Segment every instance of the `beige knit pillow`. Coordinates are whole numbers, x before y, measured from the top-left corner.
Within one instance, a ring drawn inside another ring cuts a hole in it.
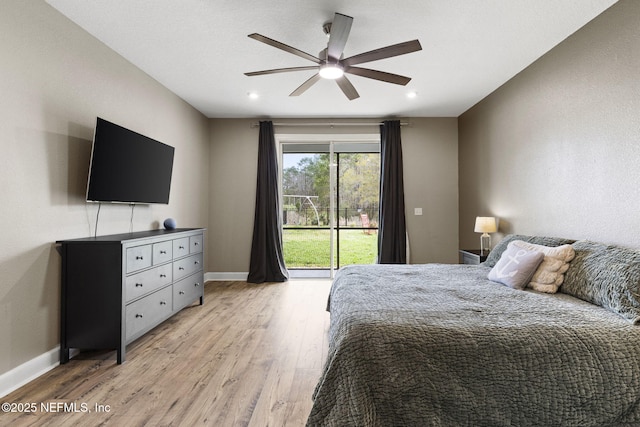
[[[552,247],[534,244],[522,241],[513,241],[514,245],[523,249],[534,250],[544,253],[544,259],[537,269],[530,281],[528,287],[540,292],[553,293],[557,292],[564,279],[564,274],[569,267],[569,263],[575,256],[575,252],[572,246],[568,244]]]

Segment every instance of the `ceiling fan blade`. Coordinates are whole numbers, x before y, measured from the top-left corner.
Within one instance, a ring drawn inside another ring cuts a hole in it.
[[[308,89],[319,80],[321,79],[320,75],[317,73],[306,81],[291,93],[289,96],[298,96],[305,92]]]
[[[344,76],[336,79],[337,84],[350,101],[360,97],[355,88],[347,78],[348,77]]]
[[[335,13],[334,18],[331,24],[330,36],[327,48],[327,56],[334,61],[338,61],[342,55],[349,35],[353,20],[352,17],[338,13]]]
[[[412,79],[408,77],[390,73],[365,68],[357,67],[349,67],[344,70],[344,72],[368,78],[382,81],[395,84],[402,85],[406,85]]]
[[[320,59],[314,56],[295,48],[262,35],[255,33],[247,35],[251,38],[264,43],[282,50],[288,52],[311,61],[317,64],[321,63]]]
[[[304,67],[293,67],[267,70],[251,72],[243,73],[247,76],[252,76],[265,75],[279,73],[297,71],[301,71],[316,70],[319,68],[316,66],[308,66]]]
[[[418,40],[409,41],[377,49],[350,57],[342,60],[341,62],[343,65],[348,66],[387,58],[410,53],[421,50],[422,48]]]

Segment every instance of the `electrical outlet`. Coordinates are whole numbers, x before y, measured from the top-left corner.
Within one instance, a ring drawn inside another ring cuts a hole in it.
[[[414,215],[419,216],[423,215],[422,208],[414,208]]]

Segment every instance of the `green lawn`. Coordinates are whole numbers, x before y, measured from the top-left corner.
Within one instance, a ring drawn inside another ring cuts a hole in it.
[[[313,230],[283,229],[283,249],[285,261],[287,268],[328,268],[330,264],[330,253],[329,248],[330,230]],[[377,233],[366,234],[361,230],[340,229],[340,266],[355,264],[374,264],[377,256]]]

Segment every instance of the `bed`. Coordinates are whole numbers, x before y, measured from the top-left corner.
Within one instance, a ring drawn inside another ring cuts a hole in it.
[[[562,240],[525,236],[507,236],[494,250],[483,266],[442,264],[349,266],[339,270],[332,285],[327,308],[330,312],[329,351],[325,366],[313,396],[314,403],[306,426],[640,426],[640,302],[640,252],[586,241],[573,242],[575,257],[564,274],[564,282],[557,293],[515,289],[487,279],[511,240],[536,242],[552,246]]]

